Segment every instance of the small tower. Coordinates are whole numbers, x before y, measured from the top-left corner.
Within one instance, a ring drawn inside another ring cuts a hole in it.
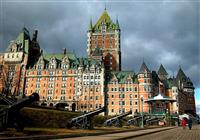
[[[180,67],[176,77],[176,80],[178,84],[179,89],[183,88],[183,83],[186,81],[187,77],[183,71],[181,67]]]
[[[191,78],[187,77],[181,67],[180,67],[176,77],[176,79],[178,86],[178,90],[182,93],[178,95],[180,96],[178,97],[182,100],[179,100],[179,112],[184,113],[189,113],[195,115],[196,113],[195,101],[194,94],[194,88],[193,84],[190,79]]]
[[[5,84],[5,88],[8,95],[23,96],[22,94],[24,93],[23,90],[24,89],[23,84],[25,75],[21,74],[24,73],[26,69],[25,69],[28,63],[29,52],[31,44],[29,33],[29,31],[24,27],[18,35],[16,39],[11,41],[10,42],[10,43],[4,54],[4,66],[5,78],[4,76]]]

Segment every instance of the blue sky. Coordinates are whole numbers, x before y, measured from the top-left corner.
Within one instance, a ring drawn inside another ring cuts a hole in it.
[[[196,111],[200,116],[200,88],[196,88],[198,89],[195,89],[195,97],[196,107]]]

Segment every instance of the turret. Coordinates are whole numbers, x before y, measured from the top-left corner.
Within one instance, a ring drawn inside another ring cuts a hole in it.
[[[118,16],[116,19],[116,28],[114,29],[119,30],[120,30],[119,22],[118,21]]]
[[[161,80],[164,80],[168,78],[168,74],[162,64],[161,64],[158,71],[158,75]]]
[[[187,77],[181,68],[182,67],[180,67],[176,77],[176,80],[178,84],[179,89],[183,88],[183,83],[186,81]]]
[[[153,96],[151,95],[152,93],[151,94],[152,88],[152,77],[151,72],[146,65],[145,62],[143,62],[140,69],[138,74],[139,88],[139,96],[140,96],[139,98],[143,97],[144,101],[148,100],[148,96],[149,97]],[[149,112],[149,107],[147,103],[144,103],[144,112]],[[141,102],[140,103],[141,105]]]
[[[92,22],[92,17],[90,20],[89,28],[88,26],[88,31],[92,31],[93,27]]]

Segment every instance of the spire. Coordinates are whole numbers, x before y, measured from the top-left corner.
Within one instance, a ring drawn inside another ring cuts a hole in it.
[[[108,10],[106,8],[106,2],[105,4],[104,11]]]
[[[32,38],[32,41],[37,41],[38,30],[34,30]]]
[[[147,73],[145,72],[150,73],[150,71],[146,65],[144,61],[143,62],[140,68],[139,73]]]
[[[158,75],[168,75],[168,74],[162,64],[161,63],[159,70],[158,71]]]
[[[88,29],[88,31],[92,31],[93,27],[92,22],[92,18],[90,18],[90,23]]]
[[[177,80],[186,80],[187,78],[187,77],[180,66],[179,65],[179,70],[176,77]]]
[[[116,30],[119,30],[120,28],[118,20],[118,15],[116,18]]]

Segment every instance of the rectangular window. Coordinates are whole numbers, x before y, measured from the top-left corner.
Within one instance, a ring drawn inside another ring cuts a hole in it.
[[[123,105],[125,105],[125,101],[119,101],[119,105],[125,106]]]
[[[62,77],[62,81],[66,81],[66,77]]]
[[[54,77],[50,77],[49,80],[50,81],[54,81]]]
[[[62,84],[62,88],[66,88],[66,84]]]
[[[65,100],[65,96],[61,96],[61,100]]]
[[[40,78],[37,78],[37,82],[40,82]]]
[[[137,105],[137,102],[135,102],[135,105]]]
[[[61,90],[61,94],[65,94],[67,92],[65,90]]]
[[[135,86],[134,91],[137,92],[137,87],[136,88]]]
[[[135,95],[135,98],[137,98],[137,95]]]
[[[52,94],[54,92],[52,90],[48,90],[48,94]]]
[[[40,88],[40,84],[36,84],[36,88]]]
[[[125,94],[119,94],[119,98],[125,98]]]

